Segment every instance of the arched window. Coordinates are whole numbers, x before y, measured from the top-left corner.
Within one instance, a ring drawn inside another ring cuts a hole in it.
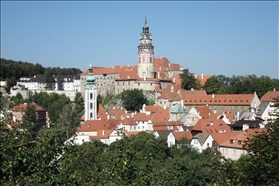
[[[90,119],[93,118],[93,113],[91,111],[90,115]]]
[[[90,99],[92,99],[93,95],[94,94],[90,93]]]
[[[90,104],[90,108],[92,109],[93,108],[93,104],[91,102]]]

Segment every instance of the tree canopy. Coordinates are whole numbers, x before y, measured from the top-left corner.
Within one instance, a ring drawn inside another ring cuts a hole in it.
[[[125,90],[122,94],[123,106],[127,109],[125,110],[132,111],[139,111],[142,107],[143,104],[148,104],[148,100],[147,99],[144,95],[142,90],[138,89],[134,89],[130,90]]]
[[[279,80],[277,79],[271,79],[270,77],[266,76],[262,76],[258,77],[255,75],[237,76],[227,77],[223,75],[216,75],[218,76],[213,76],[208,79],[207,80],[203,86],[203,89],[209,94],[251,94],[255,92],[257,92],[257,96],[262,97],[267,91],[271,91],[274,89],[278,90],[279,84]]]
[[[188,69],[184,69],[182,73],[179,75],[181,80],[181,87],[186,90],[191,90],[192,88],[195,89],[199,89],[201,86],[199,80],[196,78],[195,77],[193,73],[189,72],[189,70]]]

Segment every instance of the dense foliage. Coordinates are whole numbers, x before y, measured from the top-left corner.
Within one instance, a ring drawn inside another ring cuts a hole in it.
[[[100,142],[88,142],[78,146],[65,143],[61,135],[64,129],[59,129],[45,130],[33,139],[28,131],[21,131],[12,130],[7,128],[8,117],[3,117],[0,122],[0,136],[1,140],[0,149],[0,185],[100,185],[181,185],[198,186],[213,185],[217,186],[278,185],[279,181],[278,173],[279,169],[278,155],[279,125],[279,118],[274,123],[270,123],[266,133],[258,135],[247,141],[248,155],[244,155],[238,161],[227,160],[216,154],[215,149],[209,149],[203,153],[199,153],[188,145],[187,140],[182,140],[178,142],[178,146],[168,147],[165,138],[157,138],[151,133],[142,132],[137,135],[128,137],[123,134],[123,138],[115,142],[108,146]]]
[[[32,77],[37,74],[44,74],[48,77],[54,75],[79,75],[81,72],[81,70],[76,68],[70,68],[50,67],[44,67],[40,64],[36,63],[37,64],[31,64],[33,63],[19,61],[9,60],[2,58],[1,57],[0,70],[0,80],[6,80],[7,82],[7,87],[6,91],[10,92],[9,91],[10,87],[16,85],[16,81],[21,77]]]
[[[255,75],[237,76],[227,77],[223,75],[216,75],[218,76],[213,76],[206,81],[204,86],[203,87],[204,90],[209,94],[251,94],[255,92],[256,92],[259,97],[262,97],[267,91],[271,91],[274,89],[278,90],[279,88],[279,80],[277,79],[271,79],[270,77],[266,76],[262,76],[258,77]]]
[[[130,90],[125,90],[122,94],[123,105],[126,110],[131,111],[139,111],[142,107],[143,104],[148,104],[148,100],[147,99],[144,95],[142,90],[138,89],[132,89]]]
[[[194,89],[198,89],[202,86],[201,85],[198,79],[196,78],[195,78],[194,74],[189,71],[188,69],[184,69],[182,73],[179,75],[181,80],[181,88],[185,89],[186,90],[191,90],[192,88]]]

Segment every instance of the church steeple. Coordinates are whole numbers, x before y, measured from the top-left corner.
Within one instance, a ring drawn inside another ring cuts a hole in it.
[[[143,33],[149,33],[149,27],[147,23],[147,19],[145,15],[145,22],[143,26]]]
[[[86,82],[85,93],[84,103],[85,109],[85,121],[90,120],[96,120],[97,118],[97,88],[95,82],[95,78],[93,72],[92,65],[90,65],[88,69],[88,74],[86,78]]]
[[[86,83],[87,81],[86,85],[86,89],[92,88],[96,88],[95,82],[95,78],[93,72],[92,66],[90,63],[88,70],[88,75],[86,79]]]

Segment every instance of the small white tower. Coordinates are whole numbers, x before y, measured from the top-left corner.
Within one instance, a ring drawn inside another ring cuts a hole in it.
[[[144,29],[143,30],[140,36],[140,44],[138,47],[138,74],[139,78],[154,78],[154,47],[152,44],[152,36],[150,32],[149,34],[149,26],[147,25],[147,21],[145,17],[145,22],[142,29]]]
[[[91,66],[90,64],[88,71],[88,75],[86,79],[85,95],[84,101],[85,111],[85,121],[90,120],[97,120],[97,88],[95,84],[95,78],[93,74],[92,64]]]

